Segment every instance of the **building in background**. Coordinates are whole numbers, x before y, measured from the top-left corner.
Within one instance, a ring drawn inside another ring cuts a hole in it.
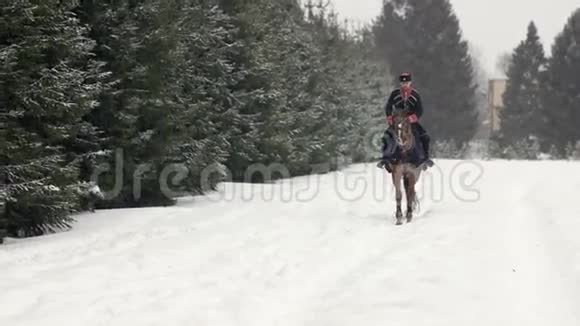
[[[488,105],[489,123],[492,133],[501,130],[501,122],[500,113],[504,106],[503,99],[503,94],[505,93],[507,84],[507,79],[490,79],[488,87]]]

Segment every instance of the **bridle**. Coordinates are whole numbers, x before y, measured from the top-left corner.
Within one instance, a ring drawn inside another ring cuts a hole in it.
[[[414,137],[413,137],[410,123],[406,119],[407,117],[406,110],[399,110],[394,115],[395,119],[394,123],[395,129],[395,135],[397,143],[402,150],[404,152],[408,151],[412,149],[414,145]]]

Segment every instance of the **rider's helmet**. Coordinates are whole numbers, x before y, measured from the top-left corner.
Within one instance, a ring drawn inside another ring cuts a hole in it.
[[[412,79],[411,73],[405,72],[401,74],[400,73],[399,80],[401,84],[401,94],[403,98],[406,101],[411,95],[412,89],[411,85]]]

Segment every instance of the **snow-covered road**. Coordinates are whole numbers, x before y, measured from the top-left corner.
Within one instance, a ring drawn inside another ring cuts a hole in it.
[[[393,224],[394,196],[390,180],[372,165],[358,165],[338,173],[308,178],[297,178],[274,185],[224,185],[219,192],[203,198],[183,199],[177,207],[105,211],[81,216],[71,232],[18,241],[12,240],[0,248],[0,325],[126,325],[354,326],[517,325],[580,325],[580,163],[567,162],[482,162],[438,161],[438,168],[430,171],[418,186],[423,209],[413,223],[398,227]]]

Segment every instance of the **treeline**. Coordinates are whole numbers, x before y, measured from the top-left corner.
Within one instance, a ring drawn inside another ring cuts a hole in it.
[[[476,68],[449,0],[385,0],[382,11],[370,26],[356,30],[341,21],[323,2],[282,0],[11,0],[0,3],[0,236],[32,236],[71,226],[71,213],[93,208],[141,207],[174,204],[175,194],[203,194],[224,180],[265,182],[258,172],[249,179],[247,172],[257,165],[283,167],[275,177],[298,176],[315,172],[336,170],[343,164],[369,161],[380,155],[380,137],[385,128],[384,103],[400,72],[412,71],[426,108],[422,122],[433,139],[435,155],[473,151],[467,145],[481,126]],[[579,12],[575,13],[554,45],[552,58],[545,58],[532,25],[527,40],[515,51],[508,72],[509,81],[501,134],[495,135],[500,157],[509,146],[533,140],[541,150],[566,153],[580,137],[578,126],[580,102]],[[168,194],[160,180],[168,181],[173,194]]]
[[[424,98],[426,110],[423,121],[433,140],[433,149],[436,156],[449,158],[470,157],[525,159],[549,158],[556,159],[580,158],[580,28],[580,9],[573,12],[564,28],[554,41],[551,58],[546,56],[535,25],[530,23],[527,37],[511,54],[506,71],[508,81],[504,99],[505,108],[500,112],[501,130],[492,134],[491,139],[472,139],[485,128],[490,128],[478,116],[489,116],[489,112],[482,114],[481,89],[485,89],[477,75],[477,61],[470,56],[468,44],[463,38],[459,23],[449,0],[388,0],[383,3],[382,12],[373,25],[373,34],[377,50],[384,62],[394,73],[407,70],[415,74],[415,85]]]
[[[97,186],[104,191],[118,189],[114,196],[102,198],[97,203],[98,208],[134,207],[172,204],[175,199],[163,192],[159,181],[168,166],[178,165],[187,169],[187,174],[172,189],[182,193],[198,194],[213,187],[227,176],[244,182],[246,169],[253,164],[282,164],[291,176],[311,173],[311,167],[324,164],[331,170],[337,169],[340,163],[361,162],[378,155],[378,149],[368,145],[368,131],[384,123],[381,114],[388,79],[383,63],[375,60],[374,39],[370,30],[350,31],[321,3],[300,4],[297,0],[19,0],[0,3],[0,229],[11,236],[29,236],[69,227],[72,221],[71,213],[85,209],[92,196],[98,195]],[[210,178],[201,178],[208,169],[213,171]],[[140,188],[137,195],[134,187],[137,178]],[[252,182],[264,181],[257,177]]]
[[[499,146],[497,155],[512,158],[536,159],[540,153],[547,153],[552,159],[565,158],[580,158],[580,8],[570,16],[561,33],[554,40],[550,57],[546,56],[536,25],[532,21],[528,26],[526,38],[514,49],[507,70],[507,88],[503,98],[505,107],[501,112],[501,131],[494,136]]]

